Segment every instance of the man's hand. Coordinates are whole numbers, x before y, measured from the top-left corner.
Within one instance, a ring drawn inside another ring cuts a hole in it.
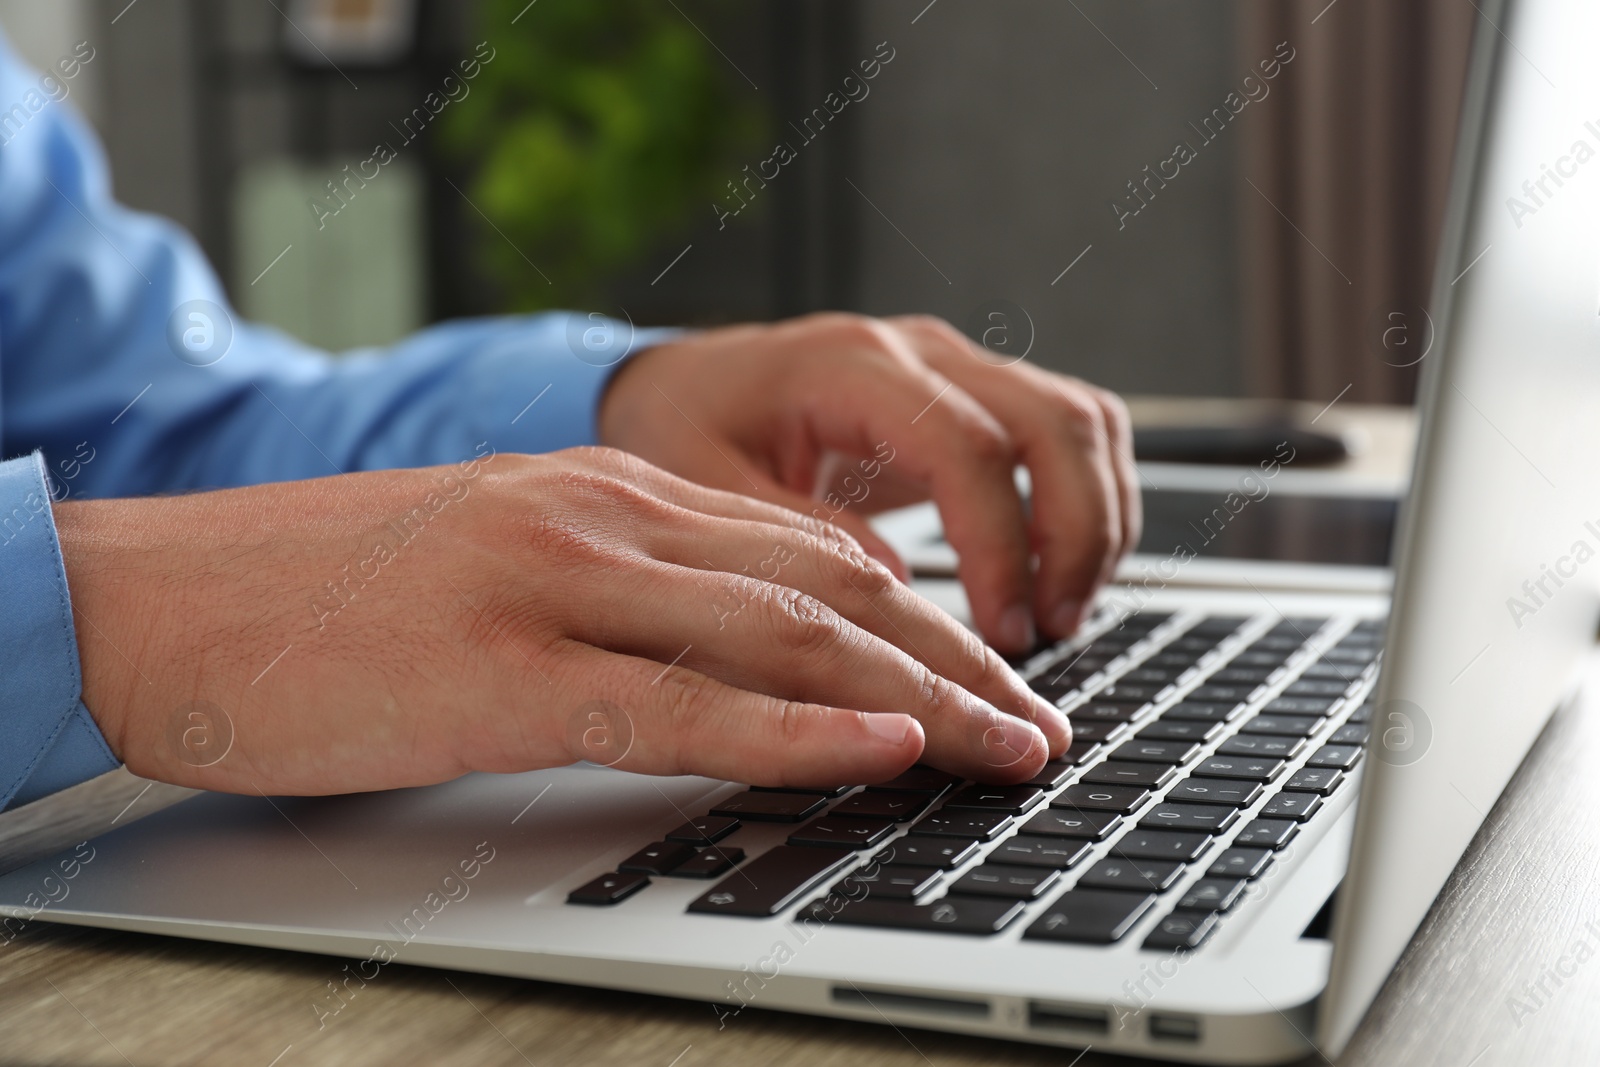
[[[474,770],[513,772],[587,759],[652,774],[694,773],[767,785],[839,784],[887,779],[919,759],[990,782],[1023,780],[1070,741],[1068,723],[965,629],[918,598],[838,528],[758,500],[693,484],[611,449],[580,449],[538,457],[497,454],[455,467],[363,474],[169,498],[64,503],[54,508],[76,616],[86,703],[116,753],[138,775],[223,791],[315,794],[428,784]],[[886,431],[920,450],[894,461],[915,472],[958,459],[954,441],[935,449],[890,423]],[[979,474],[1002,481],[997,444],[949,490],[977,494]],[[994,492],[988,499],[1014,520],[1015,498]],[[662,383],[689,402],[696,385],[680,380]],[[960,419],[982,421],[963,392]],[[901,389],[884,406],[915,400]]]
[[[1140,512],[1127,410],[1112,393],[1021,363],[1005,366],[946,323],[932,318],[871,319],[829,313],[770,326],[744,326],[713,331],[644,352],[618,374],[601,407],[601,439],[695,482],[763,498],[808,514],[828,515],[893,570],[904,569],[864,521],[867,513],[931,496],[938,504],[980,632],[1003,651],[1020,652],[1032,647],[1037,627],[1053,637],[1067,636],[1079,626],[1095,592],[1139,538]],[[1012,478],[1019,461],[1032,475],[1031,515],[1026,514]]]

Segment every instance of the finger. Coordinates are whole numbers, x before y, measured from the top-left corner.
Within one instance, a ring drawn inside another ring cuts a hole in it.
[[[969,629],[898,581],[876,562],[842,544],[759,523],[729,523],[714,546],[707,546],[703,531],[681,528],[668,530],[652,545],[659,559],[683,566],[729,572],[780,585],[817,599],[851,624],[884,641],[998,709],[1034,723],[1044,734],[1052,756],[1059,755],[1072,740],[1068,719],[1031,689]]]
[[[1102,409],[1095,399],[1048,376],[1049,394],[1012,398],[1010,403],[1024,446],[1024,460],[1033,476],[1033,531],[1040,557],[1035,603],[1041,623],[1055,637],[1070,636],[1082,622],[1100,585],[1112,578],[1123,543],[1122,499],[1113,464]],[[1007,401],[995,398],[996,406],[1005,406]]]
[[[871,558],[884,565],[900,583],[910,583],[911,572],[898,553],[875,532],[864,515],[851,512],[849,498],[830,493],[819,500],[807,498],[773,482],[762,486],[761,496],[789,510],[798,511],[824,522],[830,522],[850,535]]]
[[[1021,502],[1014,483],[1015,450],[1002,425],[965,391],[924,364],[901,334],[879,324],[842,318],[829,341],[808,354],[808,364],[788,385],[810,433],[822,447],[857,455],[879,452],[896,473],[928,485],[943,518],[947,540],[959,555],[959,574],[967,589],[975,623],[988,640],[1006,652],[1026,652],[1034,642],[1029,539]]]
[[[592,449],[586,459],[592,470],[605,477],[619,478],[667,502],[708,515],[762,522],[803,531],[816,536],[835,537],[841,531],[890,569],[905,582],[910,580],[909,570],[890,545],[878,536],[863,517],[846,514],[842,507],[835,516],[832,503],[814,501],[783,487],[760,471],[744,473],[748,481],[741,481],[741,471],[729,466],[724,486],[708,486],[681,478],[627,453],[609,449]],[[741,485],[751,489],[755,495],[741,491]]]
[[[1024,718],[1007,714],[923,665],[898,648],[847,621],[820,600],[792,589],[740,575],[694,570],[651,561],[640,563],[639,579],[626,590],[594,590],[591,611],[570,632],[581,641],[613,651],[680,665],[736,688],[784,700],[878,714],[903,713],[916,717],[926,734],[925,758],[952,772],[989,781],[1018,781],[1037,773],[1049,755],[1042,732]]]
[[[1136,550],[1142,535],[1142,498],[1139,485],[1139,476],[1135,462],[1131,419],[1126,404],[1115,393],[1092,386],[1084,385],[1102,408],[1121,505],[1123,538],[1120,554],[1124,556]]]
[[[959,383],[1005,427],[1032,476],[1031,536],[1040,559],[1033,597],[1035,616],[1046,631],[1057,637],[1068,636],[1078,628],[1100,584],[1111,579],[1124,545],[1123,497],[1118,482],[1104,408],[1099,397],[1080,383],[1024,365],[997,367],[977,356],[974,345],[954,328],[935,318],[896,320],[929,363]]]
[[[827,786],[887,780],[917,761],[924,748],[923,730],[912,716],[896,712],[876,714],[776,698],[739,689],[686,668],[587,647],[565,657],[557,681],[582,695],[562,724],[569,757],[654,775],[693,774],[766,786]]]

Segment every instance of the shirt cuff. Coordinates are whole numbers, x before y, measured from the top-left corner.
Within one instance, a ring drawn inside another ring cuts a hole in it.
[[[542,453],[550,450],[553,441],[563,448],[597,444],[599,405],[611,380],[627,362],[649,348],[678,339],[690,332],[676,327],[634,328],[631,323],[577,312],[536,315],[526,319],[526,329],[512,329],[486,346],[474,377],[478,385],[470,416],[478,428],[478,437],[500,452]]]
[[[0,462],[0,603],[6,606],[0,632],[7,654],[0,658],[0,809],[27,802],[116,768],[118,764],[81,700],[80,662],[64,567],[51,508],[52,499],[42,454]]]

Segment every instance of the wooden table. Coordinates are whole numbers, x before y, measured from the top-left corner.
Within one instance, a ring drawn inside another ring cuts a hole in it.
[[[920,1067],[1067,1065],[1075,1055],[1052,1049],[749,1009],[723,1027],[706,1004],[392,965],[319,1032],[311,1003],[340,963],[321,957],[36,923],[0,950],[0,1062],[31,1065],[213,1064],[290,1067],[314,1064],[579,1064],[600,1067],[700,1067],[707,1064]],[[1557,715],[1496,807],[1346,1054],[1340,1067],[1493,1067],[1500,1064],[1557,1065],[1600,1063],[1600,960],[1577,961],[1600,950],[1600,750],[1600,660],[1596,655],[1583,696]],[[185,795],[184,790],[146,784],[120,772],[0,817],[0,869],[9,869]],[[1089,1053],[1080,1067],[1133,1062]]]

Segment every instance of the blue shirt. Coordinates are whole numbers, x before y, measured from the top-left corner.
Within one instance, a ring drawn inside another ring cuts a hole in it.
[[[227,487],[373,469],[430,465],[470,459],[484,441],[500,452],[541,452],[595,442],[600,393],[622,358],[665,335],[590,316],[568,313],[458,321],[422,331],[386,350],[359,351],[335,360],[276,330],[238,320],[214,273],[191,237],[169,221],[128,210],[113,202],[101,148],[80,116],[42,90],[40,75],[23,66],[0,36],[0,459],[0,495],[0,808],[41,797],[118,765],[83,703],[74,621],[50,501]]]

